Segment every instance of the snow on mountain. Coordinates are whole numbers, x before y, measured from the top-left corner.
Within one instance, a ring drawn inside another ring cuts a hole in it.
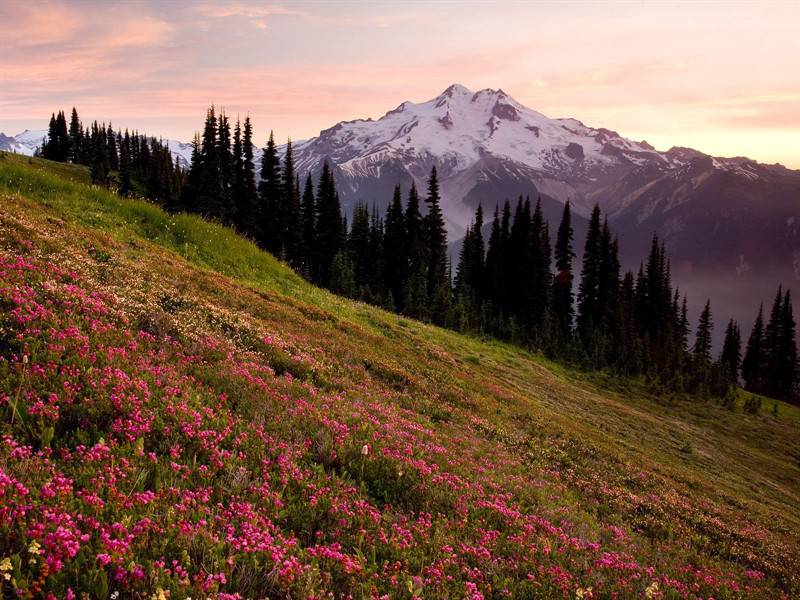
[[[578,214],[587,215],[597,201],[612,214],[625,208],[633,198],[626,195],[604,198],[604,191],[630,176],[646,172],[645,179],[676,170],[705,155],[687,148],[660,152],[645,142],[632,141],[608,129],[588,127],[576,119],[552,119],[519,103],[501,89],[473,91],[455,83],[434,99],[420,103],[406,101],[377,120],[365,119],[343,122],[321,132],[318,137],[294,145],[297,170],[317,173],[326,159],[333,165],[346,211],[360,200],[385,205],[395,184],[423,186],[433,164],[439,172],[444,208],[451,237],[461,236],[479,202],[492,208],[496,202],[522,194],[540,194],[561,204],[569,198]],[[713,169],[736,171],[747,177],[759,176],[755,171],[728,159],[716,159]]]
[[[26,130],[12,137],[0,133],[0,150],[30,156],[32,156],[37,148],[41,146],[43,141],[47,136],[47,130]]]

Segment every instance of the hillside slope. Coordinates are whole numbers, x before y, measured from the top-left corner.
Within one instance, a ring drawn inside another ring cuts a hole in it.
[[[187,216],[170,217],[146,202],[123,200],[86,184],[85,170],[0,153],[0,565],[0,586],[30,598],[44,592],[148,597],[162,589],[173,597],[328,597],[522,597],[776,598],[800,595],[800,410],[770,400],[758,416],[726,409],[707,401],[652,396],[640,384],[578,374],[518,349],[435,328],[318,290],[227,229]]]

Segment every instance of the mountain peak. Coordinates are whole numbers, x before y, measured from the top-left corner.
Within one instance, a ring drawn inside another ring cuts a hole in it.
[[[454,83],[447,88],[440,94],[439,98],[447,98],[454,97],[459,95],[464,96],[473,94],[473,92],[466,87],[458,83]]]

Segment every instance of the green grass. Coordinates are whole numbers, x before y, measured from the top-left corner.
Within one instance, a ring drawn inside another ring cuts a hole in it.
[[[644,518],[624,501],[604,499],[597,482],[634,494],[671,494],[681,502],[665,503],[663,523],[642,522],[636,528],[641,536],[680,538],[675,532],[688,523],[710,539],[701,550],[716,551],[730,541],[704,519],[720,519],[734,530],[747,522],[765,530],[764,556],[784,555],[788,571],[798,566],[800,521],[800,408],[766,398],[758,415],[743,411],[746,394],[740,393],[734,408],[725,407],[710,399],[660,396],[650,393],[643,381],[622,379],[606,373],[582,373],[516,347],[436,328],[360,303],[342,299],[308,284],[282,263],[226,228],[189,215],[169,215],[146,201],[121,199],[103,189],[89,186],[85,168],[0,153],[0,227],[9,239],[34,239],[41,252],[63,259],[119,295],[157,306],[187,327],[213,328],[248,344],[247,330],[255,324],[328,351],[337,361],[321,383],[332,388],[354,384],[336,375],[358,365],[366,381],[374,380],[394,391],[397,403],[450,440],[475,417],[484,420],[485,447],[475,448],[476,457],[499,447],[517,459],[502,476],[524,477],[554,469],[566,472],[559,502],[571,506],[572,518],[595,528],[600,520],[632,524]],[[531,503],[556,503],[532,488],[524,492]],[[296,367],[278,353],[271,359],[289,373]],[[640,483],[630,473],[648,472],[657,482]]]

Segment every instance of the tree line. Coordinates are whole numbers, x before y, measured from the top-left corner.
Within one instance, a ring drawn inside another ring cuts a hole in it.
[[[48,131],[48,135],[37,154],[46,159],[89,166],[92,182],[99,185],[115,187],[121,196],[138,195],[157,202],[171,209],[177,209],[176,200],[184,184],[184,172],[173,159],[169,148],[163,141],[134,132],[114,130],[111,124],[94,122],[85,127],[74,107],[68,124],[63,110],[51,115]]]
[[[355,205],[349,225],[342,211],[331,167],[326,161],[317,180],[296,172],[290,139],[281,158],[272,133],[263,150],[258,178],[254,161],[253,128],[249,117],[234,122],[213,106],[208,109],[202,132],[194,137],[191,165],[186,173],[172,163],[167,147],[153,138],[120,132],[96,123],[84,130],[74,109],[69,129],[62,111],[52,117],[49,137],[41,152],[45,158],[89,164],[97,184],[114,183],[110,172],[117,171],[117,188],[123,196],[137,191],[171,211],[197,213],[235,228],[315,283],[340,294],[445,327],[507,340],[588,369],[602,369],[628,376],[643,376],[654,389],[730,396],[732,387],[743,379],[746,390],[785,399],[796,399],[798,384],[797,351],[790,292],[779,288],[767,325],[760,309],[743,357],[739,325],[729,321],[721,354],[712,357],[713,318],[709,301],[700,315],[692,342],[686,299],[672,283],[670,263],[663,243],[654,235],[649,254],[636,272],[621,272],[618,239],[596,205],[591,213],[575,291],[576,259],[570,202],[566,202],[554,243],[539,201],[522,198],[496,206],[489,224],[480,205],[467,231],[454,269],[450,260],[436,168],[432,169],[422,196],[414,184],[404,193],[398,185],[383,215],[366,204]]]

